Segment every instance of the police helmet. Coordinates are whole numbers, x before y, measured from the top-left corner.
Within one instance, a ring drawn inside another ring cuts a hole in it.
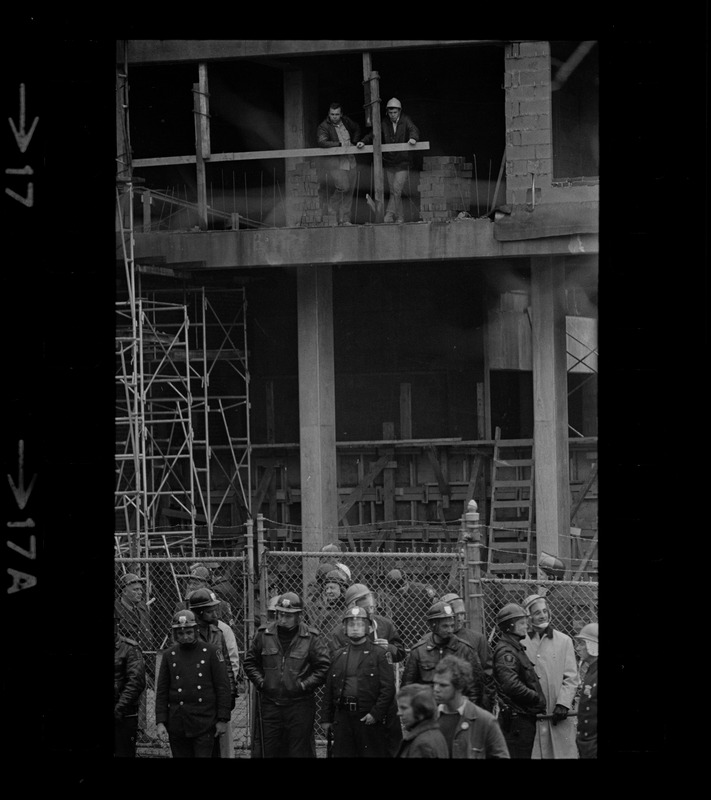
[[[220,602],[213,591],[206,588],[200,588],[193,591],[188,595],[187,599],[190,609],[200,609],[218,606]]]
[[[300,613],[303,609],[301,598],[295,592],[286,592],[277,598],[275,611],[278,613]]]
[[[574,638],[583,640],[595,643],[599,643],[598,634],[598,623],[587,623]]]
[[[347,577],[340,569],[333,569],[326,574],[323,580],[324,584],[331,583],[335,583],[344,588],[347,588],[349,584]]]
[[[356,606],[354,606],[345,611],[342,621],[346,623],[348,619],[364,619],[370,622],[370,615],[366,609]]]
[[[441,597],[439,601],[452,605],[455,614],[465,613],[465,605],[463,600],[457,593],[448,593]]]
[[[174,614],[171,627],[174,629],[179,628],[196,627],[197,623],[194,613],[188,609],[178,611]]]
[[[346,591],[344,599],[347,606],[353,605],[358,601],[368,596],[371,592],[367,585],[357,583],[350,586]]]
[[[512,620],[520,618],[527,618],[527,613],[520,605],[513,603],[508,603],[500,609],[496,616],[496,623],[499,627]]]
[[[426,618],[427,622],[451,618],[455,617],[453,608],[450,604],[440,601],[438,601],[431,606],[427,613]]]

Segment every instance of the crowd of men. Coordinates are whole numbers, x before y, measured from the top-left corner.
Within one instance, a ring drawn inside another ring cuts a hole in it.
[[[252,758],[316,758],[316,723],[325,733],[329,758],[597,758],[597,623],[588,623],[572,638],[555,627],[545,595],[529,595],[522,604],[506,603],[495,616],[499,635],[493,650],[484,635],[466,627],[464,600],[452,592],[439,597],[417,587],[413,596],[421,603],[422,627],[412,641],[403,640],[396,622],[377,608],[374,592],[365,584],[351,582],[350,570],[330,555],[317,575],[308,604],[297,592],[286,591],[271,598],[265,618],[240,658],[233,630],[219,615],[231,616],[232,612],[211,588],[204,566],[193,565],[191,579],[186,596],[174,609],[169,643],[160,653],[153,694],[157,737],[168,743],[173,757],[234,758],[230,719],[243,677],[249,681],[252,698]],[[143,657],[147,627],[140,576],[130,573],[121,578],[121,595],[115,606],[115,756],[134,757],[136,741],[148,678]],[[406,582],[401,574],[390,575],[400,590]]]

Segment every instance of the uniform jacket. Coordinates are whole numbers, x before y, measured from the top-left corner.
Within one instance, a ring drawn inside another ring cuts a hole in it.
[[[497,691],[493,671],[493,666],[492,655],[486,637],[481,633],[465,627],[461,627],[458,631],[454,631],[457,637],[469,643],[475,650],[479,658],[484,674],[484,688],[481,705],[484,708],[489,711],[493,711],[497,695]]]
[[[544,712],[546,700],[533,664],[527,654],[520,640],[509,633],[503,633],[494,650],[494,672],[498,687],[500,699],[503,705],[518,713],[533,715]]]
[[[551,714],[556,704],[560,704],[572,710],[579,683],[578,670],[572,638],[548,625],[545,633],[539,637],[526,636],[522,642],[539,678],[546,701],[546,714]],[[575,724],[573,718],[568,718],[553,726],[551,720],[539,720],[531,758],[577,758],[578,754],[575,739]]]
[[[357,697],[360,715],[371,714],[377,722],[382,722],[393,701],[395,694],[394,672],[387,659],[385,649],[367,641],[362,647],[355,647],[360,656],[357,667],[358,689]],[[344,691],[348,655],[353,646],[350,643],[336,652],[328,672],[322,706],[321,719],[324,723],[333,721],[337,704]]]
[[[383,144],[404,143],[412,139],[420,141],[420,132],[412,120],[406,115],[401,113],[394,131],[390,120],[386,115],[381,122],[381,139]],[[383,167],[396,167],[405,168],[413,163],[413,154],[406,151],[400,152],[382,153]],[[361,140],[366,144],[372,143],[373,135],[372,131]]]
[[[410,730],[403,730],[403,737],[396,754],[396,758],[449,758],[449,751],[447,742],[439,728],[437,721],[432,719],[422,721]]]
[[[196,646],[190,649],[184,649],[175,644],[163,652],[156,687],[156,722],[165,724],[169,734],[193,738],[207,732],[219,721],[229,721],[231,714],[231,700],[227,666],[221,649],[211,643],[198,640]]]
[[[598,663],[597,658],[590,663],[582,683],[578,711],[577,734],[578,746],[581,757],[588,758],[597,757],[597,697]]]
[[[300,622],[295,636],[287,652],[283,651],[278,637],[276,620],[258,630],[244,658],[244,670],[248,678],[269,699],[278,704],[287,704],[307,698],[312,698],[315,690],[325,682],[330,660],[327,644],[319,634],[318,630]],[[304,688],[300,687],[300,682],[304,684]]]
[[[150,617],[150,612],[146,604],[142,601],[135,605],[128,608],[119,597],[115,602],[115,613],[119,618],[118,629],[120,634],[136,641],[142,650],[153,650],[153,641]]]
[[[115,642],[114,681],[114,693],[115,713],[124,717],[137,715],[139,699],[146,686],[145,671],[145,662],[141,651],[136,641],[119,635]]]
[[[510,758],[505,739],[496,718],[490,713],[470,701],[466,700],[454,733],[451,757],[455,759],[506,759]]]
[[[224,660],[227,666],[228,679],[231,698],[236,696],[237,692],[237,684],[235,674],[233,670],[233,660],[225,637],[219,623],[211,623],[206,626],[198,625],[197,629],[198,633],[198,637],[200,641],[206,641],[214,645],[220,649]]]
[[[394,623],[387,617],[375,614],[370,617],[373,628],[368,637],[372,642],[376,638],[386,639],[388,644],[386,649],[393,664],[403,661],[407,654],[407,650]],[[340,648],[346,646],[349,642],[341,623],[333,629],[329,638],[329,645],[332,655]]]
[[[447,644],[438,645],[434,641],[432,631],[412,648],[406,663],[402,679],[402,685],[413,683],[432,684],[436,665],[445,655],[455,655],[469,662],[472,666],[473,678],[470,699],[478,703],[481,699],[484,681],[484,674],[478,656],[471,645],[455,636],[451,637]]]
[[[319,125],[317,129],[317,147],[331,148],[340,147],[341,143],[335,126],[327,116]],[[346,128],[350,136],[351,143],[355,145],[360,136],[360,126],[350,118],[343,114],[341,121]],[[339,157],[326,157],[318,160],[323,162],[323,169],[331,169],[338,168],[339,164]],[[351,156],[353,166],[355,163],[355,157]]]
[[[223,635],[227,650],[229,663],[232,669],[232,673],[234,677],[235,685],[235,693],[237,693],[237,684],[240,674],[240,662],[239,651],[235,635],[231,627],[225,622],[218,620],[217,625]]]

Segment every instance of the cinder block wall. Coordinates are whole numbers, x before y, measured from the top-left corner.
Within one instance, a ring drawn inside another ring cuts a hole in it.
[[[423,221],[444,220],[454,219],[460,212],[469,212],[471,200],[472,165],[459,156],[447,156],[435,157],[425,156],[418,186],[420,194],[420,216]]]
[[[317,227],[325,225],[336,225],[336,218],[323,213],[320,195],[320,186],[323,179],[315,159],[312,160],[299,160],[290,165],[287,172],[287,186],[288,200],[291,204],[295,224],[307,227]]]
[[[515,206],[533,202],[532,185],[535,186],[535,203],[544,202],[551,199],[552,160],[551,81],[550,48],[548,41],[511,43],[505,47],[505,85],[507,203]]]

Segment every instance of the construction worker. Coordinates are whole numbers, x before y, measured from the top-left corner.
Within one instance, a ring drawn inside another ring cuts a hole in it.
[[[333,728],[333,757],[358,757],[375,758],[389,756],[385,717],[395,698],[395,682],[392,667],[387,658],[386,650],[368,639],[370,631],[370,616],[364,608],[353,606],[343,614],[343,627],[348,643],[336,651],[328,671],[321,715],[321,725],[328,737]]]
[[[114,756],[134,758],[136,754],[139,702],[146,686],[145,663],[141,650],[136,641],[119,633],[120,616],[114,611],[114,641],[115,647],[114,670]]]
[[[448,745],[450,757],[456,759],[506,759],[510,757],[504,736],[495,717],[489,712],[467,699],[473,677],[470,662],[452,655],[447,655],[435,666],[433,678],[433,690],[435,701],[439,703],[439,711],[438,724]]]
[[[180,610],[174,616],[171,624],[175,644],[166,649],[161,660],[156,689],[156,725],[158,736],[162,741],[169,741],[173,758],[210,758],[213,754],[214,738],[225,735],[229,724],[231,700],[228,668],[221,648],[209,642],[199,640],[197,619],[191,610]]]
[[[217,618],[217,609],[220,602],[214,592],[206,588],[201,588],[195,590],[188,595],[187,601],[196,618],[198,638],[203,641],[207,641],[221,648],[225,661],[228,666],[228,677],[230,686],[231,702],[231,712],[234,708],[239,691],[240,662],[238,648],[234,634],[228,625]],[[234,745],[231,724],[224,735],[216,739],[213,757],[228,758],[234,758]]]
[[[118,618],[119,633],[138,642],[140,648],[144,651],[149,651],[153,649],[153,642],[152,629],[149,609],[144,599],[144,587],[145,579],[134,573],[125,573],[119,581],[120,595],[114,605],[114,611]]]
[[[300,620],[304,608],[301,599],[295,592],[281,594],[277,602],[276,621],[258,629],[244,659],[244,669],[247,676],[257,689],[257,704],[260,717],[259,735],[262,757],[316,758],[313,731],[315,719],[315,690],[325,682],[330,660],[328,649],[317,629],[308,626]]]
[[[388,186],[389,197],[384,219],[385,223],[401,223],[405,221],[402,201],[402,197],[409,178],[417,183],[417,178],[410,175],[414,165],[413,153],[407,152],[384,152],[382,156],[382,162]],[[383,144],[404,143],[415,145],[420,138],[420,133],[411,118],[402,113],[402,103],[394,96],[386,103],[386,115],[381,122],[381,138]],[[355,144],[360,148],[374,140],[372,131]]]
[[[391,569],[385,577],[386,585],[390,592],[390,605],[392,609],[392,617],[400,632],[407,647],[411,647],[418,642],[427,631],[422,624],[432,603],[437,599],[437,592],[428,584],[410,580],[398,569]]]
[[[309,607],[309,622],[315,626],[324,635],[329,635],[337,625],[341,625],[342,615],[346,608],[345,595],[349,585],[348,578],[342,570],[336,568],[328,571],[325,575],[323,581],[323,587],[319,600]]]
[[[441,601],[452,605],[455,616],[455,627],[454,632],[457,637],[469,643],[477,653],[484,672],[484,690],[480,706],[493,713],[496,703],[496,686],[493,673],[493,665],[491,651],[488,644],[486,636],[482,633],[465,626],[466,616],[466,608],[463,600],[457,593],[449,593],[440,598]]]
[[[529,616],[529,632],[522,642],[529,658],[533,663],[546,700],[546,718],[538,719],[532,759],[567,758],[578,758],[575,723],[568,716],[572,708],[580,682],[573,641],[570,637],[554,628],[546,599],[537,593],[526,598],[523,605]]]
[[[432,687],[421,684],[409,684],[400,688],[396,698],[399,716],[403,731],[402,742],[396,754],[397,758],[449,758],[449,748],[436,720],[437,708],[434,699]]]
[[[527,613],[522,607],[513,602],[502,607],[496,615],[496,623],[502,633],[494,649],[494,673],[498,688],[499,712],[499,721],[506,740],[511,758],[521,758],[530,759],[536,733],[536,715],[545,713],[546,701],[533,664],[521,642],[527,634]]]
[[[599,641],[598,636],[598,623],[589,623],[584,626],[574,638],[576,652],[582,664],[587,667],[582,681],[578,711],[578,719],[576,741],[580,759],[597,758],[597,682]]]
[[[352,225],[351,218],[353,194],[356,182],[357,170],[355,155],[335,155],[321,159],[323,168],[330,176],[334,189],[328,198],[327,208],[328,214],[334,216],[338,225]],[[317,127],[317,146],[323,148],[340,148],[353,145],[360,138],[360,126],[354,121],[343,113],[341,102],[332,102],[329,107],[327,116]]]
[[[473,680],[469,689],[469,698],[477,704],[483,694],[484,676],[482,667],[476,652],[471,645],[454,635],[454,612],[451,605],[438,601],[431,606],[426,615],[426,621],[431,630],[410,651],[405,667],[401,684],[417,683],[432,684],[435,666],[446,655],[455,655],[469,662],[472,667]]]

